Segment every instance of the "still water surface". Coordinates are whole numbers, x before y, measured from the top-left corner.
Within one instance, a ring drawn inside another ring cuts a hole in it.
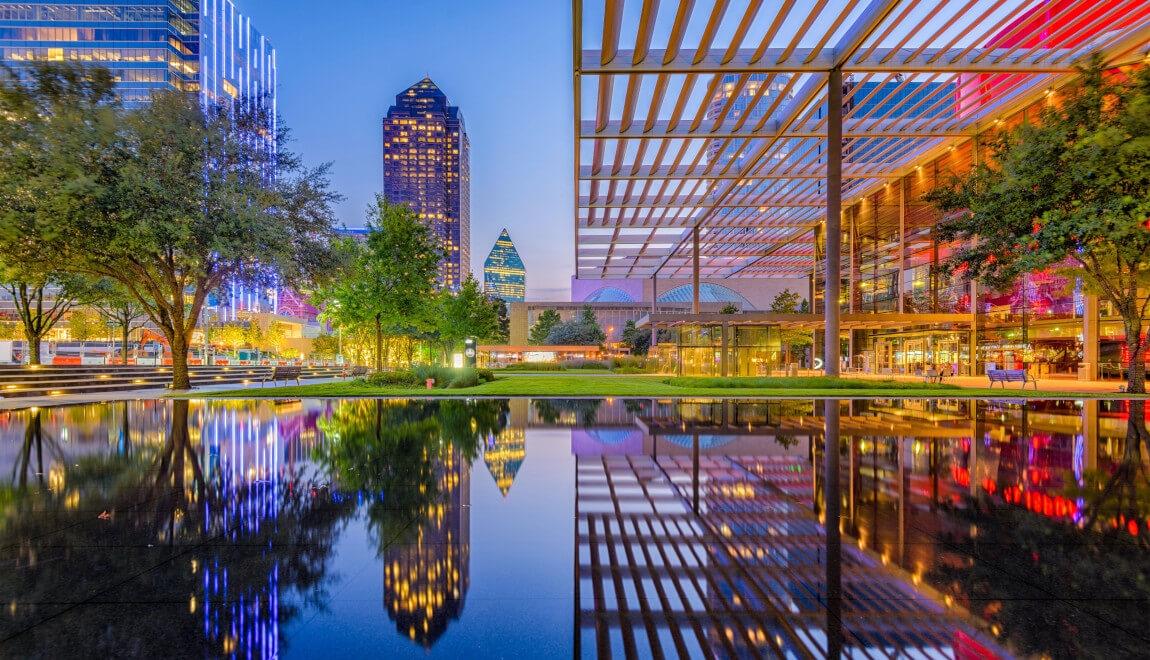
[[[5,656],[476,657],[820,657],[839,653],[855,657],[1133,656],[1150,645],[1145,609],[1150,603],[1150,487],[1145,479],[1145,417],[1140,403],[1083,401],[798,401],[520,400],[137,402],[0,412],[0,654]]]

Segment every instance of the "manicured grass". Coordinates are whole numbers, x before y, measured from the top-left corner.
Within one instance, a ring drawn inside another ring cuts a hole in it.
[[[366,397],[441,397],[464,396],[587,397],[602,396],[641,397],[890,397],[993,398],[1126,398],[1120,394],[1024,391],[1016,389],[963,388],[952,384],[926,384],[909,381],[813,377],[783,378],[676,378],[664,376],[548,373],[544,374],[502,375],[495,381],[470,388],[429,390],[422,388],[369,386],[361,381],[339,382],[272,388],[255,388],[216,392],[192,393],[188,398],[247,398],[258,397],[291,398],[313,397],[322,398]]]

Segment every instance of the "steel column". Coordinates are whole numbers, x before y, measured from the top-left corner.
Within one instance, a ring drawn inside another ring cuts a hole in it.
[[[840,376],[840,326],[841,252],[842,128],[843,104],[842,68],[835,68],[830,71],[828,77],[827,169],[826,190],[826,273],[824,293],[825,338],[824,343],[824,368],[826,376]]]
[[[693,230],[692,235],[692,313],[697,315],[701,313],[700,310],[700,255],[699,240],[700,230],[697,225]]]

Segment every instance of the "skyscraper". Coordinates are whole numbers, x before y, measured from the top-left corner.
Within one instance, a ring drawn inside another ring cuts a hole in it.
[[[250,19],[239,13],[233,0],[133,0],[129,3],[47,2],[28,0],[17,3],[0,3],[0,62],[18,70],[35,61],[80,62],[104,66],[114,74],[122,101],[130,106],[146,102],[155,90],[173,89],[199,93],[206,100],[237,98],[261,99],[275,114],[277,78],[276,53],[268,39],[252,26]]]
[[[460,108],[449,105],[446,95],[427,77],[398,94],[383,123],[384,198],[391,203],[408,205],[430,227],[441,242],[444,253],[440,268],[440,286],[456,291],[470,271],[470,197],[469,142]]]
[[[525,266],[511,238],[507,229],[503,230],[484,263],[484,290],[489,296],[509,302],[524,302],[526,295],[526,273]]]

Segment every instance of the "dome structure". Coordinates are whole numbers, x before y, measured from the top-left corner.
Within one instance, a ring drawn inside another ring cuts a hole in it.
[[[597,303],[632,303],[636,302],[631,295],[619,288],[610,286],[605,286],[588,295],[584,302]]]
[[[700,303],[735,304],[745,311],[756,308],[742,295],[726,287],[710,283],[701,283],[700,288]],[[693,302],[693,293],[691,285],[682,285],[668,291],[659,296],[658,303],[679,303],[688,304]]]

